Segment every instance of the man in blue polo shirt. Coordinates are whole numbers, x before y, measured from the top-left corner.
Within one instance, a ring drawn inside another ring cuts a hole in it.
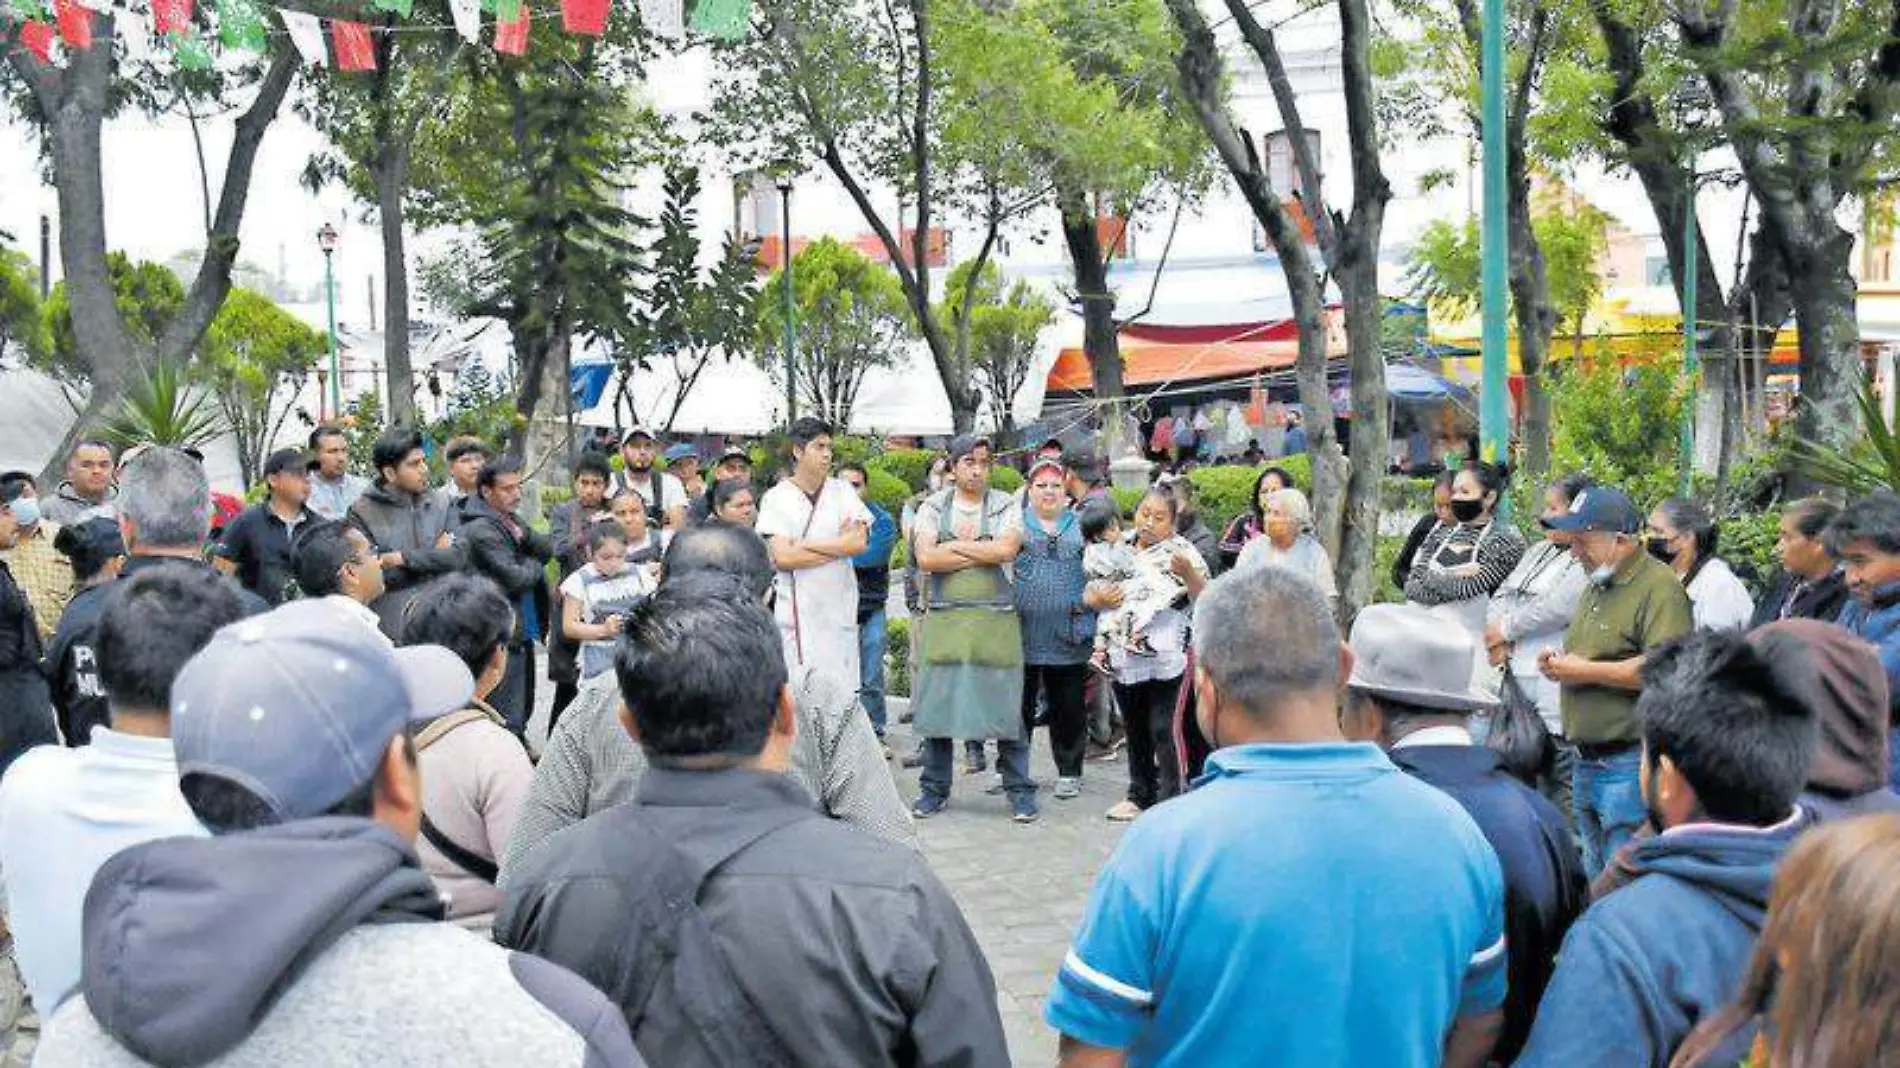
[[[1498,1035],[1506,986],[1502,877],[1497,859],[1473,821],[1452,799],[1399,770],[1375,745],[1345,741],[1337,717],[1338,691],[1353,665],[1323,595],[1304,577],[1276,568],[1216,579],[1201,596],[1195,617],[1197,719],[1215,751],[1194,791],[1146,813],[1134,824],[1096,883],[1088,911],[1046,1006],[1045,1017],[1061,1033],[1063,1066],[1327,1065],[1333,1068],[1475,1068],[1484,1064]]]

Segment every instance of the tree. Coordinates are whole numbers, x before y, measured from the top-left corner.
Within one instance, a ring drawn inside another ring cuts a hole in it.
[[[849,428],[856,395],[868,369],[896,366],[912,334],[904,293],[892,274],[851,247],[825,237],[805,248],[793,260],[793,305],[798,347],[793,359],[794,388],[802,409],[842,428]],[[757,317],[757,361],[783,392],[785,388],[785,356],[779,321],[766,311],[784,305],[784,271],[770,276],[758,297],[761,312]]]
[[[945,9],[961,14],[978,6],[969,0],[907,0],[881,8],[816,0],[763,0],[754,7],[761,32],[715,50],[724,75],[714,89],[713,137],[739,162],[788,174],[796,172],[812,154],[844,188],[885,251],[949,402],[954,426],[960,433],[972,427],[976,409],[966,341],[940,316],[931,284],[933,230],[943,193],[941,178],[961,161],[942,159],[944,74],[937,64],[940,39],[934,17]],[[1011,216],[1001,197],[1002,183],[992,181],[985,193],[990,208],[982,213],[985,234],[974,260],[980,265],[991,257],[999,230]],[[897,189],[901,210],[890,216],[873,200],[873,184],[885,182]]]
[[[243,483],[248,490],[289,418],[296,412],[296,402],[326,349],[326,339],[258,292],[234,287],[206,334],[196,376],[211,393],[236,446]]]
[[[180,315],[186,301],[186,290],[167,268],[147,261],[133,261],[122,252],[111,252],[105,259],[112,300],[112,313],[133,343],[149,347],[164,335]],[[72,297],[70,279],[55,284],[44,307],[50,343],[40,366],[72,389],[91,385],[97,364],[82,351],[82,341]]]
[[[1018,281],[1005,290],[1000,273],[993,264],[985,266],[973,296],[965,294],[975,273],[970,263],[952,270],[946,280],[945,308],[947,316],[968,317],[970,348],[978,388],[983,392],[1005,448],[1014,443],[1016,432],[1013,403],[1031,372],[1040,332],[1054,320],[1054,306],[1028,283]]]
[[[160,445],[181,448],[199,448],[216,438],[222,429],[218,407],[204,390],[194,388],[179,365],[161,362],[137,377],[119,400],[117,410],[109,414],[97,428],[101,436],[121,449],[138,444]]]
[[[1389,423],[1381,339],[1383,306],[1378,289],[1378,251],[1389,187],[1382,170],[1368,0],[1336,0],[1351,167],[1351,207],[1338,215],[1325,203],[1319,165],[1273,29],[1261,23],[1245,0],[1223,0],[1250,54],[1263,66],[1284,130],[1290,132],[1299,190],[1295,200],[1274,189],[1251,134],[1236,125],[1223,98],[1224,64],[1210,26],[1194,0],[1166,0],[1184,41],[1178,64],[1183,89],[1202,128],[1282,261],[1298,333],[1297,376],[1312,460],[1316,527],[1336,562],[1342,619],[1350,619],[1370,598],[1378,526],[1379,484],[1384,472]],[[1349,466],[1340,455],[1326,375],[1327,342],[1321,264],[1341,293],[1350,361],[1353,417]],[[1296,210],[1310,223],[1321,260],[1317,265],[1294,214]]]
[[[157,364],[182,365],[196,348],[228,290],[255,159],[300,63],[294,48],[281,33],[259,62],[207,73],[196,83],[218,96],[234,98],[254,86],[250,102],[238,116],[202,264],[178,314],[160,336],[143,340],[118,312],[108,264],[102,148],[105,119],[128,106],[161,108],[153,87],[169,84],[175,72],[155,70],[150,63],[121,62],[114,46],[117,16],[110,10],[93,14],[94,47],[71,51],[63,67],[41,61],[19,38],[23,20],[16,6],[0,15],[0,88],[39,131],[58,198],[61,261],[68,287],[73,341],[91,387],[87,405],[63,441],[51,451],[56,462],[93,420],[111,410],[142,368]],[[144,18],[141,11],[123,17]]]
[[[50,354],[51,342],[39,290],[39,275],[28,256],[0,243],[0,357],[16,355],[30,363],[43,366]]]
[[[649,249],[653,259],[650,283],[635,312],[633,329],[619,358],[623,396],[633,370],[662,355],[670,362],[678,386],[660,430],[669,433],[690,392],[714,357],[728,358],[753,343],[759,287],[751,254],[735,233],[726,235],[719,258],[709,273],[701,273],[696,203],[701,191],[697,167],[679,166],[668,169],[657,235]]]
[[[383,14],[373,34],[376,69],[363,76],[311,79],[295,111],[327,137],[329,147],[308,162],[302,180],[311,191],[341,180],[353,194],[377,208],[384,259],[384,355],[391,419],[400,425],[414,423],[415,388],[409,348],[409,289],[404,230],[411,162],[421,128],[432,115],[439,115],[462,39],[450,29],[417,32],[415,27],[399,26],[396,14]],[[420,17],[445,27],[450,19],[447,5],[433,4],[422,7]]]

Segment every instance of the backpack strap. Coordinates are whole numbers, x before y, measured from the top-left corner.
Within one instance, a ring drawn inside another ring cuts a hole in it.
[[[487,712],[480,709],[468,708],[441,716],[432,721],[414,736],[413,744],[418,753],[425,750],[451,732],[467,724],[490,718]]]
[[[497,882],[499,872],[497,864],[457,844],[434,824],[425,812],[421,818],[420,832],[426,840],[454,864],[492,886]]]

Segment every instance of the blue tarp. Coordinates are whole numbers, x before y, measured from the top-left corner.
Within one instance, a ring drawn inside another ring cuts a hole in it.
[[[587,411],[599,404],[612,379],[616,367],[613,363],[578,363],[570,366],[570,388],[577,411]]]
[[[1386,385],[1388,394],[1393,400],[1415,402],[1444,400],[1453,397],[1470,397],[1470,391],[1434,373],[1409,364],[1395,363],[1386,366]]]

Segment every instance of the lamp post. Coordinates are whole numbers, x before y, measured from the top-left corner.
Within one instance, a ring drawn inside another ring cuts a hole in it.
[[[1507,295],[1508,250],[1504,72],[1506,63],[1504,42],[1505,0],[1484,0],[1482,8],[1481,59],[1482,216],[1481,237],[1482,390],[1480,406],[1482,454],[1485,460],[1496,463],[1505,461],[1509,445]]]
[[[336,229],[326,221],[317,232],[317,243],[325,258],[325,292],[327,309],[328,373],[329,385],[328,410],[324,418],[333,418],[340,414],[340,377],[338,363],[333,255],[338,243],[339,236]]]
[[[781,196],[783,303],[787,414],[787,426],[798,418],[795,384],[795,365],[796,333],[793,284],[794,280],[790,217],[790,200],[793,184],[789,177],[781,176],[776,184]]]
[[[1685,191],[1681,243],[1683,273],[1680,297],[1683,343],[1683,373],[1687,388],[1680,419],[1679,438],[1679,489],[1682,496],[1690,496],[1693,488],[1697,404],[1700,400],[1698,339],[1699,234],[1697,207],[1699,175],[1695,134],[1701,115],[1713,104],[1707,90],[1692,79],[1679,84],[1672,95],[1679,123],[1688,135],[1685,150]]]

